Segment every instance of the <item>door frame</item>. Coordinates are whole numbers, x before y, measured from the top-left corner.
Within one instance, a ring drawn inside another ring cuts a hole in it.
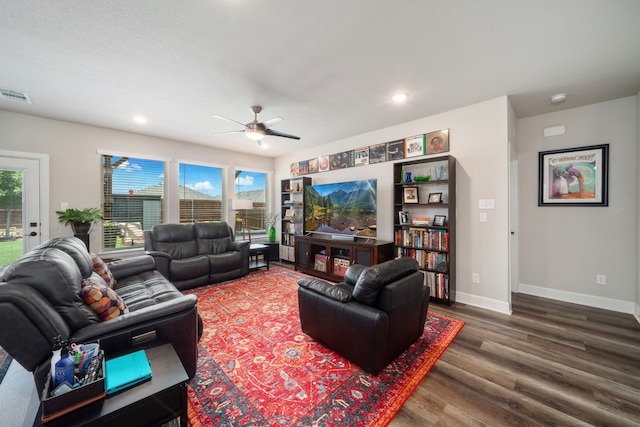
[[[39,241],[43,242],[49,239],[49,235],[50,223],[48,214],[49,210],[49,155],[36,153],[0,150],[0,159],[17,160],[29,160],[38,162],[38,173],[39,171],[38,187],[39,211],[34,215],[31,215],[32,219],[35,215],[39,220],[39,229],[40,237]],[[25,251],[29,246],[25,244]],[[28,216],[25,221],[29,221]],[[29,230],[28,227],[24,229]]]

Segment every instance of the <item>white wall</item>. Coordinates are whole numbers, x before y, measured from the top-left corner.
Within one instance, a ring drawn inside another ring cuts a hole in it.
[[[490,101],[334,142],[316,148],[302,149],[290,155],[280,157],[275,160],[276,181],[289,178],[290,163],[312,158],[443,129],[450,128],[450,154],[458,159],[457,172],[457,300],[503,312],[509,312],[508,267],[508,165],[509,157],[507,139],[508,101],[505,96]],[[378,239],[391,240],[393,232],[392,183],[392,162],[382,163],[314,174],[309,175],[315,183],[328,183],[348,180],[376,178],[378,191]],[[488,212],[488,223],[479,223],[478,199],[495,199],[496,209]],[[481,284],[471,284],[471,272],[480,274]]]
[[[178,161],[218,166],[228,168],[226,182],[228,194],[233,196],[234,186],[234,168],[273,172],[273,159],[211,148],[201,145],[90,126],[20,114],[0,110],[0,126],[2,130],[1,149],[15,151],[48,154],[50,158],[50,179],[49,184],[50,204],[48,208],[50,229],[49,237],[72,235],[70,228],[58,223],[55,211],[60,209],[60,202],[68,202],[70,207],[79,208],[101,206],[101,196],[102,186],[99,150],[104,150],[141,157],[169,159],[167,196],[169,200],[178,200],[177,165]],[[177,203],[173,203],[168,213],[168,221],[178,222],[179,218]],[[91,236],[91,248],[96,251],[101,247],[100,234],[93,232]]]
[[[637,168],[636,172],[637,182],[637,190],[636,194],[637,196],[637,213],[640,214],[640,91],[636,97],[636,135],[637,159],[636,164]],[[636,293],[635,316],[640,323],[640,264],[639,260],[636,260],[636,282],[637,284]],[[637,254],[640,255],[640,218],[638,218],[638,226],[636,242]]]
[[[519,239],[520,291],[526,293],[631,313],[637,299],[638,232],[637,129],[637,98],[635,96],[559,112],[521,119],[517,123],[517,149],[519,157],[519,188],[520,234]],[[609,182],[609,207],[538,207],[538,153],[542,151],[600,144],[610,143]],[[566,125],[566,134],[547,138],[542,137],[542,128],[561,124]],[[595,283],[596,274],[606,274],[607,285],[602,286]]]

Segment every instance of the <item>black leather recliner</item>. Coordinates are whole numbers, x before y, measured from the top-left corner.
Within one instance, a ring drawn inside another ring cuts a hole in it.
[[[233,232],[226,222],[204,222],[189,224],[161,224],[153,226],[151,230],[145,230],[145,249],[148,254],[154,257],[158,270],[180,290],[187,289],[242,277],[249,273],[249,242],[234,241]]]
[[[334,285],[315,278],[299,279],[298,297],[300,319],[303,332],[357,365],[369,373],[376,374],[401,354],[422,335],[427,316],[429,297],[429,287],[424,285],[424,276],[413,258],[404,257],[368,267],[354,264],[346,272],[344,282]]]
[[[113,288],[126,304],[130,312],[102,323],[80,296],[82,280],[95,275],[91,258],[82,241],[74,237],[62,237],[53,239],[28,252],[0,272],[0,345],[21,365],[33,374],[37,389],[43,390],[56,335],[75,343],[100,342],[101,348],[108,354],[132,348],[141,348],[163,342],[171,342],[190,379],[195,375],[197,360],[198,325],[197,298],[193,295],[184,295],[157,271],[152,257],[144,255],[110,263],[109,268],[117,281]]]

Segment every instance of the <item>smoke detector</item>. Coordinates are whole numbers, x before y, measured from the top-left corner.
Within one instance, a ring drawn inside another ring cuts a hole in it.
[[[561,94],[557,94],[550,97],[550,101],[552,105],[557,105],[562,103],[565,102],[567,95],[564,93],[559,93]]]

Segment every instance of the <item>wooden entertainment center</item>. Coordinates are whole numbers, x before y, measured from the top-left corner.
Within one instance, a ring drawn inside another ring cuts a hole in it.
[[[348,239],[334,238],[327,235],[318,234],[306,236],[297,236],[295,242],[295,269],[330,281],[339,282],[343,281],[345,270],[354,263],[369,266],[393,259],[393,242],[362,238]]]

